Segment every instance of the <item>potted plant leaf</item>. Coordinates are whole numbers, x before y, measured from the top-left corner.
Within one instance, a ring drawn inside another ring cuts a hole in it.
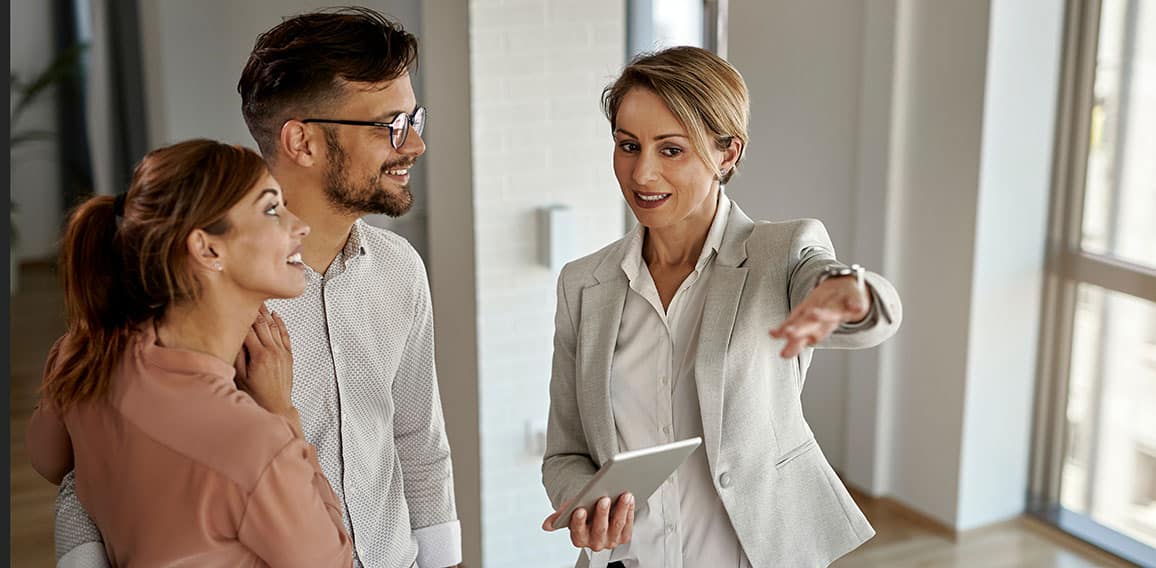
[[[27,82],[14,73],[10,74],[10,91],[16,102],[11,112],[10,125],[10,152],[15,152],[19,147],[39,141],[50,140],[55,136],[54,132],[46,130],[16,130],[16,123],[24,112],[48,92],[52,86],[78,70],[83,52],[87,48],[87,44],[81,43],[63,51],[43,69]],[[18,248],[19,236],[17,225],[19,206],[17,202],[10,197],[11,204],[10,215],[11,219],[10,242],[10,295],[14,295],[18,287]]]

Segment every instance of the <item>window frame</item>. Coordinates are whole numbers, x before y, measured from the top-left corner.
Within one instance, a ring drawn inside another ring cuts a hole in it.
[[[1045,273],[1038,362],[1038,371],[1028,506],[1030,513],[1081,539],[1134,563],[1152,562],[1156,549],[1097,523],[1088,516],[1065,509],[1061,504],[1061,479],[1067,433],[1066,416],[1078,287],[1087,283],[1112,292],[1119,292],[1156,303],[1156,269],[1081,249],[1086,182],[1102,0],[1066,0],[1063,45],[1052,174],[1052,190],[1045,257]]]

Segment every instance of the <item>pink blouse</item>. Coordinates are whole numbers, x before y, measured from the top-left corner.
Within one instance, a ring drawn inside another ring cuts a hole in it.
[[[314,447],[295,435],[285,419],[264,410],[233,384],[234,367],[207,354],[158,346],[151,323],[131,342],[114,378],[110,400],[78,403],[61,416],[51,404],[41,404],[30,421],[27,442],[31,462],[44,476],[57,481],[67,469],[68,447],[71,443],[78,497],[102,533],[107,556],[114,566],[351,566],[351,543],[345,532],[335,494],[318,465]],[[48,360],[50,368],[58,350],[55,346]]]

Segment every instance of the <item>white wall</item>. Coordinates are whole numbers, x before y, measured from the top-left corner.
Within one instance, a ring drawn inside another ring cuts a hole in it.
[[[787,0],[731,0],[729,17],[728,60],[740,70],[751,92],[751,141],[738,173],[726,190],[751,218],[773,220],[807,217],[822,219],[828,230],[841,260],[870,264],[869,260],[856,258],[854,245],[860,97],[864,4],[834,0],[799,2]],[[804,411],[822,447],[836,469],[841,469],[845,460],[845,400],[847,389],[847,354],[840,351],[819,351],[814,358],[804,393]]]
[[[206,137],[256,148],[242,117],[240,96],[236,89],[241,72],[258,35],[290,16],[334,5],[316,0],[206,0],[195,2],[180,0],[143,0],[139,4],[150,148],[191,138]],[[382,216],[370,216],[370,222],[393,230],[409,239],[420,252],[425,252],[426,220],[425,177],[420,159],[413,180],[414,208],[404,216],[394,219]],[[358,3],[376,10],[400,22],[409,31],[417,35],[421,28],[421,0],[372,0]],[[420,102],[423,92],[420,71],[414,78],[414,86]],[[438,108],[431,111],[431,122],[438,119]]]
[[[897,231],[887,256],[894,259],[892,278],[904,296],[904,331],[890,343],[894,351],[893,418],[890,492],[901,500],[952,527],[956,523],[966,365],[972,280],[983,105],[988,8],[985,2],[949,3],[899,2],[896,93],[899,118],[897,181],[892,197],[901,205],[897,218],[887,220]]]
[[[980,176],[968,360],[959,505],[956,526],[962,530],[1018,515],[1025,505],[1029,469],[1031,426],[1044,265],[1044,242],[1046,237],[1063,15],[1062,3],[1049,0],[993,0],[991,10]]]
[[[18,210],[15,216],[15,229],[19,236],[17,255],[21,259],[35,259],[50,258],[55,255],[62,219],[61,191],[58,160],[58,147],[55,139],[30,142],[11,152],[10,195]],[[18,0],[10,4],[10,71],[25,81],[29,81],[42,71],[54,58],[51,3],[32,0]],[[41,95],[38,102],[25,110],[19,121],[12,125],[14,131],[35,130],[58,131],[54,91],[49,90]],[[10,110],[15,107],[16,95],[10,97]]]
[[[476,262],[482,485],[483,566],[519,565],[529,561],[537,567],[572,563],[577,554],[564,531],[548,535],[540,530],[541,520],[552,510],[540,482],[541,448],[528,447],[527,431],[544,429],[548,408],[556,274],[538,262],[538,208],[558,204],[569,206],[576,216],[575,257],[591,252],[622,236],[623,201],[612,173],[610,128],[598,109],[601,90],[621,69],[625,50],[625,10],[622,0],[563,2],[476,0],[470,1],[471,119]]]
[[[479,566],[482,558],[481,485],[481,435],[479,430],[478,331],[477,321],[475,224],[471,132],[471,109],[469,16],[467,2],[422,2],[423,65],[437,72],[428,74],[427,82],[429,107],[441,109],[438,120],[431,121],[423,137],[427,144],[428,186],[435,189],[429,193],[429,254],[428,259],[436,335],[436,359],[448,437],[452,452],[457,508],[462,531],[463,560],[466,566]]]
[[[851,257],[885,275],[891,274],[894,262],[885,255],[886,245],[894,230],[889,228],[886,219],[895,217],[894,200],[888,198],[894,177],[891,165],[897,155],[892,151],[898,139],[892,126],[896,101],[894,96],[896,8],[894,1],[865,3],[862,42],[861,90],[859,98],[858,148]],[[890,475],[889,462],[876,456],[891,454],[891,400],[880,393],[887,391],[892,350],[889,343],[875,349],[848,352],[847,395],[845,402],[846,443],[843,470],[845,477],[870,493],[883,494]]]
[[[806,415],[833,463],[850,482],[875,494],[889,495],[953,528],[966,529],[1023,512],[1026,483],[1050,169],[1062,5],[1058,0],[974,2],[883,0],[855,4],[735,1],[731,2],[729,58],[743,73],[752,92],[752,141],[746,167],[728,190],[753,216],[771,219],[808,216],[825,221],[841,258],[866,263],[893,280],[904,301],[905,322],[897,336],[879,348],[850,354],[818,353],[804,396]]]

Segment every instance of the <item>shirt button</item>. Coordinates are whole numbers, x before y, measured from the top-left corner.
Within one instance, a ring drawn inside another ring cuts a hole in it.
[[[720,475],[719,480],[720,486],[723,488],[729,488],[732,482],[731,477],[728,473],[725,472]]]
[[[670,436],[671,430],[670,426],[664,426],[663,429],[663,433]]]
[[[673,531],[674,533],[676,526],[672,523],[666,525],[666,533],[669,534],[673,534]]]

